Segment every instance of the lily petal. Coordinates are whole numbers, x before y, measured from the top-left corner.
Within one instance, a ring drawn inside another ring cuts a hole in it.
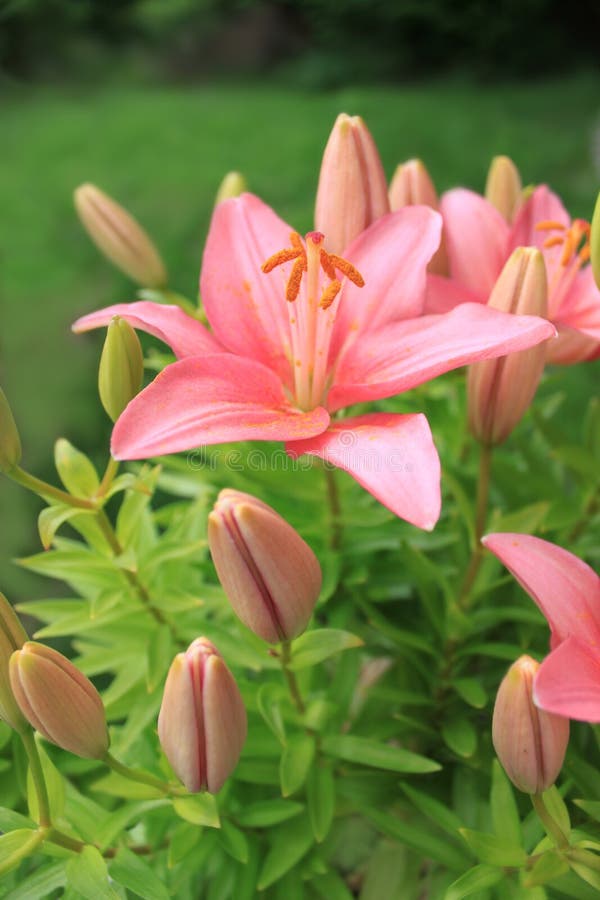
[[[590,265],[579,272],[570,289],[564,298],[557,312],[555,320],[558,324],[578,330],[596,341],[600,341],[600,291],[596,285],[591,267]]]
[[[598,646],[593,647],[571,636],[553,650],[540,666],[534,682],[534,701],[541,709],[574,719],[590,722],[600,722],[600,655]]]
[[[571,553],[552,543],[530,535],[507,533],[498,533],[485,536],[481,542],[500,559],[538,606],[546,618],[552,631],[551,644],[553,648],[570,636],[576,637],[582,641],[600,646],[600,578],[587,564]]]
[[[327,404],[329,410],[333,411],[353,403],[384,398],[403,392],[448,371],[479,360],[498,357],[533,346],[553,336],[556,330],[548,321],[537,317],[505,314],[482,304],[470,304],[459,305],[451,312],[442,316],[427,316],[387,326],[385,330],[363,336],[342,359]]]
[[[421,528],[431,531],[439,518],[441,504],[440,485],[440,462],[426,417],[421,414],[403,415],[374,413],[333,423],[327,431],[313,438],[287,443],[286,450],[294,459],[304,454],[316,456],[348,472],[356,481],[396,515]]]
[[[562,254],[562,247],[545,248],[544,243],[551,234],[559,234],[560,230],[552,231],[536,229],[536,225],[541,222],[554,222],[567,228],[572,224],[570,217],[558,196],[551,191],[546,185],[539,185],[519,210],[512,228],[509,240],[509,252],[520,246],[535,246],[542,250],[547,260],[552,260]]]
[[[439,246],[442,221],[438,213],[424,206],[412,206],[381,217],[365,231],[344,251],[344,255],[362,275],[366,285],[362,289],[346,279],[337,304],[338,311],[332,338],[331,355],[335,359],[349,334],[353,340],[365,333],[381,329],[388,323],[421,315],[424,309],[427,265]]]
[[[205,327],[202,323],[187,314],[177,305],[166,305],[145,301],[129,303],[115,304],[79,318],[72,326],[72,330],[77,333],[108,325],[114,316],[119,316],[128,322],[132,327],[146,332],[158,338],[169,346],[178,358],[183,358],[208,353],[223,352],[223,347]]]
[[[290,267],[282,265],[266,276],[260,267],[271,256],[280,250],[290,246],[290,233],[294,230],[275,214],[273,210],[254,195],[244,194],[216,205],[205,248],[201,274],[201,293],[204,307],[215,334],[226,348],[242,356],[253,358],[277,372],[287,385],[290,381],[291,344],[288,311],[285,296],[285,283]]]
[[[444,230],[451,277],[486,301],[507,258],[510,228],[503,216],[484,198],[472,191],[460,188],[449,191],[442,196],[440,207],[444,222]]]
[[[112,435],[112,454],[117,459],[137,459],[186,450],[204,445],[244,440],[291,440],[310,437],[324,431],[329,423],[329,414],[320,407],[306,413],[299,412],[286,401],[280,381],[272,371],[258,363],[229,354],[216,354],[203,357],[187,358],[166,367],[148,387],[134,398],[117,421]]]
[[[479,295],[448,278],[429,272],[427,276],[427,290],[424,314],[442,314],[450,311],[460,304],[467,302],[487,302],[488,297]]]

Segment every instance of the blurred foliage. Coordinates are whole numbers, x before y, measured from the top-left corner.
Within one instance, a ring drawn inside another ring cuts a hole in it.
[[[555,72],[575,66],[598,65],[597,36],[600,25],[600,8],[596,0],[580,0],[576,14],[560,0],[511,0],[494,4],[473,0],[348,0],[195,0],[6,0],[0,7],[0,71],[12,77],[68,76],[74,68],[91,75],[125,57],[142,59],[144,70],[165,77],[200,77],[216,73],[259,73],[275,70],[305,84],[324,86],[351,81],[393,80],[441,71],[468,71],[484,77],[505,77]]]

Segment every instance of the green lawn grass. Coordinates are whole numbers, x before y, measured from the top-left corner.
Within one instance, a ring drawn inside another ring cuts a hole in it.
[[[490,156],[506,152],[518,162],[525,182],[549,182],[562,194],[573,213],[589,218],[600,180],[600,95],[598,78],[582,76],[554,82],[477,89],[456,83],[390,88],[354,88],[313,95],[265,85],[177,88],[107,88],[95,91],[59,88],[22,91],[0,98],[3,163],[0,172],[1,381],[10,398],[22,434],[26,467],[49,475],[53,441],[62,434],[102,461],[110,428],[96,401],[95,380],[101,336],[73,337],[69,331],[70,322],[80,314],[109,303],[134,299],[131,285],[104,262],[80,228],[70,201],[74,186],[89,179],[126,204],[154,236],[170,269],[172,287],[193,297],[214,195],[223,174],[230,169],[242,169],[252,188],[302,231],[310,227],[321,152],[337,112],[362,114],[378,141],[387,173],[408,156],[424,158],[440,190],[462,182],[481,191]],[[9,564],[10,557],[37,549],[34,526],[37,503],[5,481],[0,482],[0,588],[13,598],[44,588]],[[599,364],[575,367],[567,379],[573,397],[590,393]]]

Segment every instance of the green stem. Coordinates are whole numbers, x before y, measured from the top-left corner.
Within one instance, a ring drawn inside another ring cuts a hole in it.
[[[480,541],[484,533],[487,517],[492,457],[493,449],[492,445],[481,445],[480,460],[475,513],[475,542],[459,594],[457,605],[460,610],[464,611],[468,608],[470,595],[483,559],[483,547]]]
[[[85,842],[75,839],[55,828],[50,828],[44,839],[74,852],[80,853],[87,845]]]
[[[287,682],[291,697],[294,704],[300,715],[304,715],[306,708],[300,692],[297,680],[294,672],[288,667],[291,660],[291,641],[283,641],[281,644],[281,651],[280,660],[283,673]]]
[[[543,794],[532,794],[531,797],[532,804],[545,829],[559,849],[564,849],[569,847],[569,841],[559,825],[549,812],[543,799]]]
[[[118,774],[130,780],[145,784],[154,788],[167,795],[182,796],[188,796],[188,792],[183,787],[165,782],[148,773],[133,769],[121,763],[108,752],[103,760],[105,764]]]
[[[119,462],[111,456],[110,457],[107,466],[96,494],[97,497],[102,497],[106,494],[118,472]]]
[[[96,508],[95,503],[87,499],[76,497],[32,475],[21,468],[17,466],[6,473],[12,480],[42,497],[45,499],[49,498],[70,506],[78,508],[92,510]]]
[[[342,538],[341,506],[336,478],[333,469],[326,462],[324,469],[327,495],[329,507],[331,531],[330,536],[330,550],[337,551],[341,548]]]
[[[572,860],[582,865],[588,866],[588,867],[597,871],[600,871],[600,857],[596,856],[590,851],[572,849],[565,854],[568,860]]]
[[[29,761],[29,765],[37,797],[39,824],[44,828],[50,827],[51,823],[51,817],[49,799],[45,779],[37,745],[32,731],[28,729],[20,734]]]

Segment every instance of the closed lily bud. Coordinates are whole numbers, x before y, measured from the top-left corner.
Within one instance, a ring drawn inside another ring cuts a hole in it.
[[[590,242],[591,256],[591,264],[596,284],[600,289],[600,194],[599,192],[591,224]]]
[[[315,218],[315,229],[324,234],[327,252],[341,254],[354,239],[375,221],[390,211],[385,175],[376,144],[361,117],[351,117],[342,113],[337,118],[325,149],[322,161],[316,199]]]
[[[320,591],[322,578],[320,566],[314,553],[290,524],[266,504],[248,494],[228,489],[221,491],[213,510],[209,515],[208,538],[213,561],[220,580],[234,610],[243,623],[263,639],[271,643],[290,640],[304,631],[310,619]]]
[[[546,341],[531,348],[496,359],[478,362],[469,367],[467,383],[469,427],[476,439],[485,445],[498,445],[506,439],[527,410],[534,396],[543,371],[546,358]],[[545,263],[540,251],[531,247],[515,249],[505,265],[493,289],[488,305],[496,309],[513,314],[547,316],[547,284]]]
[[[135,397],[141,388],[143,376],[143,353],[137,334],[130,324],[116,315],[109,324],[100,362],[98,384],[100,399],[105,410],[113,422],[117,420],[130,401]]]
[[[67,751],[84,758],[103,759],[108,752],[109,740],[104,708],[99,694],[90,681],[65,657],[55,650],[37,642],[29,641],[11,655],[9,667],[10,683],[16,700],[25,718],[43,737]]]
[[[227,199],[238,197],[247,190],[247,184],[245,179],[241,173],[233,171],[226,174],[221,183],[215,199],[215,205]]]
[[[425,205],[437,211],[439,207],[439,199],[432,179],[424,163],[419,159],[413,159],[398,165],[390,184],[389,195],[391,210],[395,211],[407,206],[418,205]],[[445,238],[442,230],[440,246],[428,264],[428,271],[434,274],[445,276],[449,275],[449,265],[445,243]]]
[[[13,608],[4,595],[0,592],[0,718],[16,731],[21,732],[28,727],[28,723],[21,712],[12,692],[9,679],[9,661],[14,651],[20,649],[28,639],[27,635]]]
[[[168,673],[158,720],[158,733],[161,745],[173,770],[189,792],[207,791],[214,794],[218,792],[237,764],[247,733],[246,711],[238,688],[233,676],[214,645],[205,638],[197,638],[186,651],[176,656]]]
[[[117,267],[142,287],[164,287],[167,281],[167,273],[162,259],[152,241],[136,220],[120,205],[97,187],[91,184],[83,184],[75,190],[74,197],[75,207],[82,223],[93,241],[102,253]]]
[[[2,389],[0,387],[0,471],[4,472],[8,472],[20,463],[21,457],[21,444],[19,435],[9,403]]]
[[[493,714],[492,733],[494,747],[501,764],[514,785],[523,792],[532,794],[541,793],[553,785],[562,767],[569,739],[569,719],[538,709],[533,702],[533,683],[539,664],[530,657],[523,655],[511,666],[500,685],[497,695]]]
[[[485,197],[502,215],[510,225],[513,221],[516,213],[522,202],[522,185],[519,171],[513,161],[508,156],[497,156],[492,159],[486,180]]]

